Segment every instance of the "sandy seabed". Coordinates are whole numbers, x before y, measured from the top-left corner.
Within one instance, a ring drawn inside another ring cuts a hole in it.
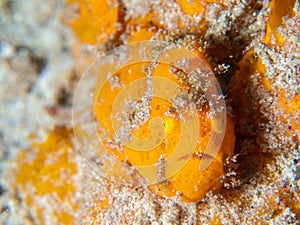
[[[239,177],[234,173],[235,178],[226,177],[226,184],[219,194],[210,193],[199,203],[182,203],[176,198],[159,198],[146,188],[123,187],[109,184],[89,170],[78,153],[74,160],[81,168],[75,180],[78,185],[78,201],[84,203],[79,212],[74,212],[74,218],[88,225],[88,220],[97,219],[93,224],[254,224],[299,224],[300,179],[299,168],[300,159],[299,140],[299,130],[291,137],[285,137],[284,131],[291,129],[289,124],[281,123],[278,118],[284,114],[274,103],[279,98],[262,89],[258,74],[252,74],[249,82],[244,87],[250,99],[249,110],[261,110],[260,117],[240,118],[237,129],[236,155],[252,155],[247,151],[260,141],[263,155],[272,155],[271,163],[266,163],[263,168],[256,170],[249,169],[250,175],[241,172]],[[66,13],[65,3],[60,0],[43,1],[39,0],[26,1],[2,0],[0,4],[0,224],[14,225],[27,224],[38,224],[34,214],[26,205],[21,193],[13,185],[13,172],[18,166],[14,159],[21,151],[29,151],[32,147],[31,136],[36,140],[44,140],[47,134],[57,126],[71,127],[72,101],[77,82],[81,76],[74,55],[74,46],[78,46],[78,41],[70,28],[66,24]],[[210,26],[201,41],[207,45],[204,49],[216,73],[222,74],[218,77],[225,95],[230,94],[231,78],[240,74],[237,64],[247,50],[254,48],[267,66],[267,75],[276,87],[284,88],[288,97],[299,93],[300,61],[299,33],[300,25],[299,2],[296,6],[296,16],[286,20],[286,25],[281,31],[288,37],[284,48],[267,47],[260,42],[265,25],[265,17],[268,13],[267,2],[256,1],[264,7],[256,10],[248,8],[255,1],[232,1],[227,10],[220,9],[217,5],[210,6],[210,15],[206,18]],[[94,200],[103,198],[110,194],[110,208],[100,212],[98,216],[81,219],[83,212],[95,204]],[[147,3],[140,1],[124,1],[128,18],[141,9],[146,10],[154,1]],[[229,58],[218,58],[213,53],[213,47],[223,45],[227,47]],[[168,32],[174,28],[167,26],[176,16],[172,10],[165,10],[165,19],[161,17],[161,23],[166,25]],[[229,112],[236,118],[236,113],[243,112],[230,98],[226,100]],[[47,209],[44,214],[45,224],[57,224],[57,220],[48,215]],[[299,120],[299,109],[289,115]],[[242,136],[243,130],[255,134],[246,138]],[[106,51],[112,48],[108,45],[99,47],[99,51]],[[166,1],[166,9],[172,8],[172,1]],[[253,167],[254,159],[246,166]],[[51,207],[51,203],[40,203]]]

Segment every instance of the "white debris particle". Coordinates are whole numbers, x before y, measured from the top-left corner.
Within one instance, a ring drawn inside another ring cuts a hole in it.
[[[117,74],[115,75],[108,74],[107,77],[108,82],[110,83],[111,89],[112,90],[114,90],[120,88],[122,85],[120,81],[119,76]]]
[[[249,102],[246,109],[248,118],[236,114],[239,106],[232,106],[237,136],[236,157],[226,161],[223,187],[218,191],[207,193],[206,197],[197,203],[183,203],[178,196],[171,198],[157,196],[148,185],[131,183],[120,185],[103,178],[94,172],[82,161],[77,162],[81,169],[75,178],[78,190],[75,198],[81,200],[80,216],[75,214],[76,224],[213,224],[299,224],[300,218],[299,212],[300,168],[299,130],[294,129],[299,122],[299,109],[287,113],[288,109],[280,106],[280,98],[284,91],[287,102],[293,100],[300,91],[300,49],[299,30],[300,24],[299,4],[297,0],[294,18],[284,18],[284,24],[277,29],[284,38],[283,46],[268,46],[262,43],[269,13],[268,1],[225,0],[205,5],[205,13],[200,15],[185,15],[178,3],[170,0],[156,1],[127,0],[119,1],[124,9],[122,23],[118,23],[118,30],[121,36],[115,43],[99,43],[98,47],[90,46],[78,47],[70,30],[61,20],[64,4],[63,0],[53,0],[47,1],[37,0],[27,1],[3,0],[0,4],[0,180],[0,224],[37,224],[37,216],[26,205],[23,194],[9,183],[13,175],[12,160],[15,155],[31,147],[29,136],[33,134],[41,141],[54,126],[71,126],[72,98],[76,89],[74,83],[81,75],[77,70],[75,51],[84,49],[92,55],[103,54],[102,50],[109,50],[119,43],[125,43],[129,40],[131,32],[143,28],[156,32],[152,39],[166,39],[171,47],[184,46],[192,50],[200,50],[211,65],[226,97],[220,95],[215,98],[225,98],[228,105],[233,101],[228,94],[232,77],[240,75],[239,63],[245,52],[252,48],[261,59],[266,69],[265,74],[253,73],[247,79],[241,79],[245,84],[245,89],[241,90]],[[131,102],[116,116],[120,125],[108,144],[122,150],[122,146],[131,139],[130,131],[139,128],[150,116],[149,104],[153,90],[149,84],[149,95],[137,102]],[[184,84],[190,88],[187,95],[174,98],[174,108],[178,111],[185,109],[192,102],[199,108],[210,103],[204,93],[215,85],[209,81],[201,83],[211,75],[200,69],[188,75],[172,66],[170,71]],[[258,148],[266,163],[247,176],[240,173],[240,160],[252,154],[254,158]],[[54,224],[52,203],[53,196],[40,197],[33,195],[39,207],[45,208],[42,218],[49,224]],[[122,53],[109,59],[112,65],[122,65],[130,60],[130,50],[123,46]],[[143,25],[124,27],[133,20],[141,18],[151,12],[157,19]],[[122,87],[119,77],[110,73],[107,78],[112,90]],[[159,167],[158,182],[164,182],[164,156],[160,157]],[[153,68],[157,67],[157,62],[153,62],[152,68],[143,68],[150,81]],[[262,79],[269,80],[274,91],[266,90],[262,83]],[[145,60],[148,56],[146,50],[141,48],[140,57]],[[178,65],[185,69],[189,62],[183,59]],[[74,19],[79,15],[74,11],[67,14]],[[30,185],[26,188],[31,194],[35,191]],[[61,92],[65,93],[64,98],[58,101]],[[100,164],[111,157],[102,157]],[[212,112],[208,118],[213,118],[216,112]],[[72,10],[77,10],[78,5],[74,4]],[[155,57],[159,57],[159,45]],[[46,160],[49,164],[54,158]],[[225,110],[218,107],[216,111]],[[66,177],[66,171],[61,178]]]

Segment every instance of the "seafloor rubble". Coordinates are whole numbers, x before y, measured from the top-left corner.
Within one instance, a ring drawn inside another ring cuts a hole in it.
[[[102,0],[79,1],[73,0],[65,2],[58,0],[43,2],[39,0],[29,1],[3,0],[0,4],[0,193],[0,224],[298,224],[300,220],[299,165],[300,96],[299,92],[300,72],[300,56],[299,37],[300,25],[299,2],[291,0],[285,1],[276,0],[270,1],[214,0],[196,1],[180,0],[176,1]],[[89,167],[76,149],[72,128],[72,103],[77,84],[84,71],[94,58],[120,45],[142,40],[162,40],[184,46],[193,51],[203,54],[211,66],[224,94],[228,113],[235,127],[235,142],[234,155],[225,159],[223,163],[224,171],[221,188],[209,192],[199,202],[189,203],[183,201],[179,192],[172,197],[159,196],[148,186],[120,185],[102,178]]]

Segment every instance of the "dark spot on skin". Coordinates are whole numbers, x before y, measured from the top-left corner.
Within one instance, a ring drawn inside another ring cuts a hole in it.
[[[189,154],[185,155],[179,158],[177,161],[181,161],[184,160],[184,161],[188,160],[191,156],[192,155]]]

